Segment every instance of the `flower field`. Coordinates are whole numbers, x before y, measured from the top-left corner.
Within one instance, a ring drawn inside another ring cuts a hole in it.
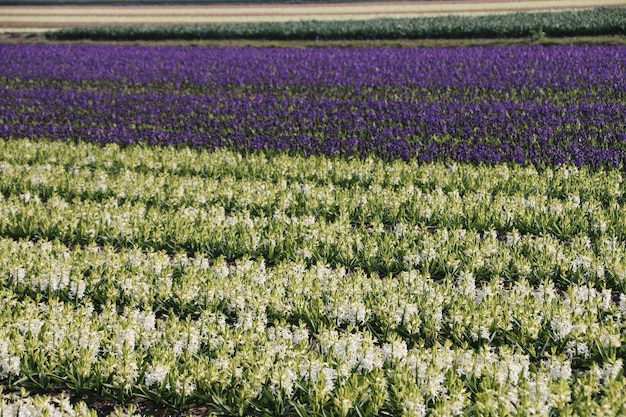
[[[626,136],[626,47],[513,47],[458,49],[267,49],[21,44],[0,46],[0,159],[0,415],[95,416],[104,412],[90,405],[101,400],[119,405],[113,415],[186,412],[193,415],[262,416],[625,415],[626,411],[624,360],[626,356],[626,190],[623,180]]]

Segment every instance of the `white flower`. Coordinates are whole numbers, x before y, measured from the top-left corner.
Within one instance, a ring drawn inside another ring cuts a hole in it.
[[[307,360],[301,362],[299,372],[301,378],[308,380],[314,383],[318,381],[318,375],[322,367],[322,362],[315,360],[311,360],[307,359]]]
[[[9,342],[4,341],[0,341],[0,378],[10,374],[16,375],[16,376],[20,374],[20,368],[21,362],[20,357],[10,355],[9,350]]]
[[[177,395],[186,397],[191,395],[196,389],[196,385],[190,377],[182,379],[177,379],[175,383],[175,390]]]
[[[569,340],[565,347],[565,354],[570,358],[574,358],[577,356],[584,358],[589,358],[590,354],[589,348],[585,342],[581,341]]]
[[[470,272],[466,271],[461,271],[457,280],[456,286],[456,290],[461,294],[473,297],[476,297],[476,290],[475,279],[474,275]]]
[[[621,339],[619,334],[602,334],[599,336],[599,340],[603,347],[603,348],[608,349],[612,347],[616,347],[617,348],[621,346]]]
[[[293,330],[292,335],[292,344],[297,345],[302,342],[308,342],[309,340],[309,332],[307,328],[303,326],[302,326]]]
[[[393,342],[385,344],[382,348],[383,356],[385,362],[396,360],[402,360],[406,358],[408,354],[408,349],[405,340],[394,340]]]
[[[601,369],[597,365],[593,367],[592,371],[596,376],[605,386],[618,377],[622,371],[623,363],[622,359],[617,359],[617,360],[604,363]]]
[[[619,309],[619,310],[623,316],[626,316],[626,294],[622,294],[624,293],[620,294]]]
[[[331,392],[334,390],[335,384],[338,374],[334,368],[327,367],[324,363],[318,360],[308,360],[301,362],[299,372],[301,378],[309,381],[315,384],[322,383],[326,392]]]
[[[84,280],[79,280],[78,282],[74,281],[73,280],[70,284],[70,288],[69,293],[70,297],[80,300],[84,297],[84,295],[86,288],[86,284]]]
[[[508,355],[508,353],[499,364],[499,368],[496,375],[496,379],[501,386],[504,386],[507,382],[513,386],[517,386],[521,376],[528,377],[529,375],[529,368],[530,362],[527,356],[519,354]]]
[[[278,396],[281,394],[280,392],[281,388],[282,390],[288,398],[293,394],[294,387],[298,377],[297,373],[289,367],[277,367],[270,377],[271,389],[274,395]]]
[[[467,401],[466,397],[462,393],[458,393],[453,395],[449,404],[449,411],[451,415],[455,416],[462,415]]]
[[[530,415],[535,415],[548,416],[550,412],[550,401],[551,391],[546,377],[539,377],[538,379],[530,380],[528,389],[529,399],[530,401],[525,405],[526,409],[524,410]]]
[[[151,366],[145,375],[145,384],[147,387],[151,387],[154,385],[161,387],[163,383],[169,372],[169,367],[162,364],[158,364],[155,366]]]
[[[173,345],[172,348],[172,350],[174,354],[177,358],[179,356],[183,353],[184,347],[184,342],[181,340],[176,340]]]
[[[337,372],[335,369],[327,367],[323,367],[320,372],[321,376],[322,377],[325,384],[326,389],[330,392],[334,391],[334,387],[335,381],[337,377]]]
[[[383,364],[383,360],[382,356],[380,352],[377,348],[373,347],[367,347],[363,353],[357,370],[360,371],[371,372],[374,368],[378,369],[382,368]]]
[[[548,362],[547,367],[549,374],[550,378],[555,381],[561,379],[569,380],[571,378],[572,374],[571,362],[567,360],[561,360],[557,358],[551,358]]]
[[[12,270],[10,275],[13,280],[14,280],[16,284],[20,284],[24,283],[25,278],[26,274],[26,269],[22,267],[19,267],[18,269]]]
[[[564,339],[567,335],[571,333],[573,326],[569,318],[565,317],[554,317],[550,323],[552,332],[555,340],[560,340]]]
[[[420,399],[406,399],[403,403],[403,416],[410,417],[422,417],[426,416],[427,409],[425,403]]]
[[[424,396],[430,399],[434,399],[447,392],[447,388],[444,384],[445,378],[445,374],[438,369],[429,369],[427,372],[425,381],[421,381],[421,389]]]

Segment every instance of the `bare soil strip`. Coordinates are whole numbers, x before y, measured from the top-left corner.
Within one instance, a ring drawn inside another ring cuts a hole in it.
[[[0,32],[6,29],[32,28],[39,29],[48,29],[97,25],[156,25],[195,24],[217,23],[266,22],[281,22],[293,20],[359,20],[379,17],[394,18],[419,17],[430,17],[437,16],[441,14],[425,12],[423,13],[405,12],[387,13],[383,15],[373,15],[369,12],[357,12],[349,14],[320,13],[303,16],[299,15],[299,19],[292,19],[292,14],[279,13],[268,15],[258,15],[250,16],[234,15],[206,16],[194,14],[188,14],[172,16],[137,15],[129,16],[115,15],[81,16],[49,15],[45,17],[36,16],[25,19],[16,19],[9,21],[0,21]],[[489,14],[499,14],[515,12],[520,10],[508,8],[489,9]],[[466,15],[483,15],[487,12],[478,10],[462,13]],[[532,9],[534,11],[557,11],[552,7]],[[589,7],[576,6],[567,8],[567,10],[585,9]]]
[[[488,0],[482,1],[473,0],[447,1],[370,2],[364,3],[297,4],[232,5],[187,5],[151,6],[147,5],[119,6],[95,6],[91,5],[81,6],[0,6],[0,13],[11,13],[21,15],[27,15],[32,14],[39,15],[51,13],[56,14],[60,10],[64,14],[108,14],[112,11],[117,11],[123,14],[144,14],[148,9],[150,14],[176,14],[190,10],[212,14],[218,14],[222,13],[246,15],[251,14],[264,14],[280,12],[298,15],[302,14],[317,13],[331,9],[333,13],[340,12],[349,13],[358,10],[368,10],[374,13],[389,11],[410,11],[421,12],[428,11],[436,13],[459,12],[475,9],[482,9],[486,10],[505,6],[522,10],[532,10],[537,7],[553,7],[558,9],[576,7],[626,6],[626,0],[598,0],[591,2],[587,0],[527,0],[523,1],[509,0]]]
[[[626,0],[598,0],[592,3],[587,0],[534,0],[529,1],[499,0],[475,1],[462,1],[368,3],[297,5],[220,6],[107,6],[41,6],[37,7],[9,6],[0,6],[0,31],[7,30],[48,29],[79,26],[98,25],[161,25],[250,22],[274,22],[300,20],[343,20],[366,19],[385,17],[419,17],[458,14],[472,15],[526,11],[552,11],[598,7],[626,6]]]

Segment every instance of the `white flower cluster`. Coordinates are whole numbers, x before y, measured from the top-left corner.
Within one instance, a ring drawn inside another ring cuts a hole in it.
[[[7,340],[0,340],[0,379],[8,375],[13,375],[18,376],[20,373],[20,362],[21,360],[19,356],[11,355],[9,349],[11,342]]]
[[[83,401],[72,405],[68,396],[53,397],[47,396],[29,396],[25,391],[18,395],[14,394],[7,395],[0,392],[0,416],[5,417],[39,417],[43,416],[52,417],[94,417],[98,416],[97,410],[90,409]],[[131,417],[135,416],[132,406],[129,409],[117,408],[109,414],[109,417]]]

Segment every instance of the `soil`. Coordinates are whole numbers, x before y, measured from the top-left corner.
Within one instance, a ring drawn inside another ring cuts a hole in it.
[[[571,10],[605,6],[626,6],[625,0],[597,0],[591,4],[587,1],[579,0],[533,0],[525,1],[503,0],[489,0],[485,1],[469,0],[437,1],[385,2],[280,5],[271,4],[248,6],[201,6],[197,5],[173,6],[60,6],[39,6],[35,7],[11,6],[0,6],[0,30],[9,28],[22,30],[92,25],[144,24],[149,25],[201,23],[226,23],[260,21],[281,21],[307,19],[331,20],[362,19],[380,17],[390,17],[429,16],[453,14],[480,14],[503,13],[521,11],[546,11]]]

